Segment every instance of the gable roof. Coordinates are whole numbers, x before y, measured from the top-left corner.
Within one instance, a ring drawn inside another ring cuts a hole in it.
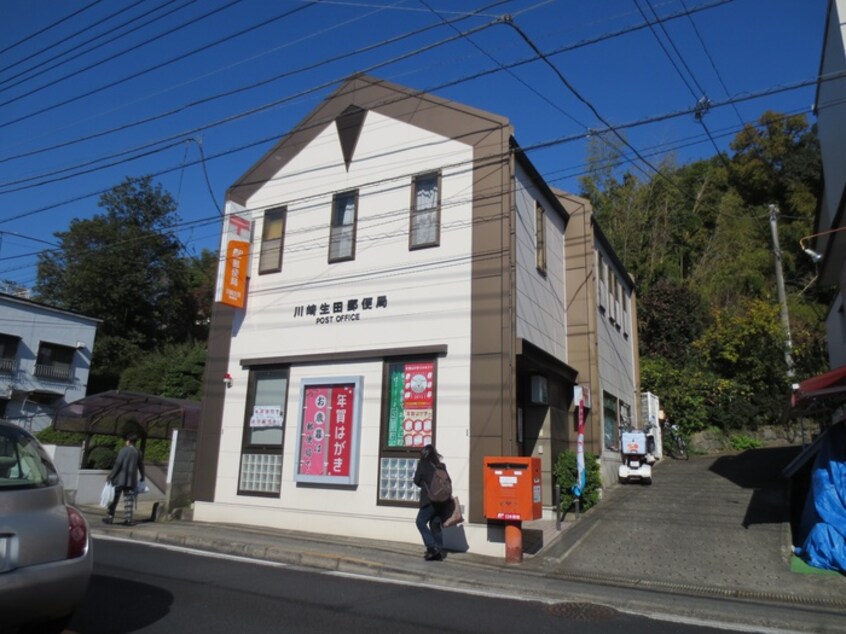
[[[508,119],[491,113],[373,77],[360,74],[349,78],[242,175],[227,191],[227,199],[243,205],[285,165],[322,132],[351,107],[369,110],[443,136],[472,145],[478,145],[490,134],[499,134],[504,127],[511,128]]]

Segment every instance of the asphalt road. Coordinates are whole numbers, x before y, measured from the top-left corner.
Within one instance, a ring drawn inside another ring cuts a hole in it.
[[[556,632],[580,633],[615,632],[660,634],[674,632],[723,632],[727,631],[631,616],[602,606],[586,604],[548,604],[429,589],[396,583],[383,583],[332,573],[321,574],[283,566],[197,554],[156,546],[99,538],[95,545],[95,569],[88,594],[70,624],[69,634],[106,634],[195,632],[214,633],[302,632],[310,634],[394,632],[430,634],[434,631],[484,634],[510,632]]]

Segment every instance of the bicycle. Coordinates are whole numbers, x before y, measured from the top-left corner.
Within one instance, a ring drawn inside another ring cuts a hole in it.
[[[683,460],[689,460],[689,455],[687,449],[685,440],[678,427],[678,425],[667,423],[669,424],[665,424],[664,429],[670,432],[669,449],[673,458]]]

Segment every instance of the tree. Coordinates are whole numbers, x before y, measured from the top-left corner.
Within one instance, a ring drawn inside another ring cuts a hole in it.
[[[101,196],[98,205],[104,211],[87,219],[74,219],[67,230],[55,233],[60,248],[39,255],[38,276],[35,290],[39,300],[103,320],[96,339],[88,392],[95,392],[116,387],[121,372],[143,353],[166,344],[190,339],[196,319],[190,260],[181,256],[182,246],[173,231],[178,219],[174,199],[149,177],[136,179],[129,178]]]
[[[645,356],[662,357],[679,366],[687,363],[691,346],[704,332],[706,316],[705,306],[700,296],[692,289],[678,281],[664,280],[655,284],[638,301],[638,324],[641,354]]]
[[[203,375],[206,356],[206,347],[204,343],[184,343],[165,347],[163,350],[149,353],[140,358],[133,366],[126,369],[121,375],[119,389],[154,394],[166,397],[200,401],[201,396]]]

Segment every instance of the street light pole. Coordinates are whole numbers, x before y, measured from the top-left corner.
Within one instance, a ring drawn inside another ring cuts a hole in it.
[[[779,242],[777,222],[777,216],[779,212],[778,206],[774,204],[769,204],[769,217],[774,249],[776,278],[782,325],[786,334],[785,349],[785,360],[787,367],[787,375],[789,379],[793,378],[795,373],[792,355],[792,342],[790,330],[789,318],[782,267],[782,254]]]

